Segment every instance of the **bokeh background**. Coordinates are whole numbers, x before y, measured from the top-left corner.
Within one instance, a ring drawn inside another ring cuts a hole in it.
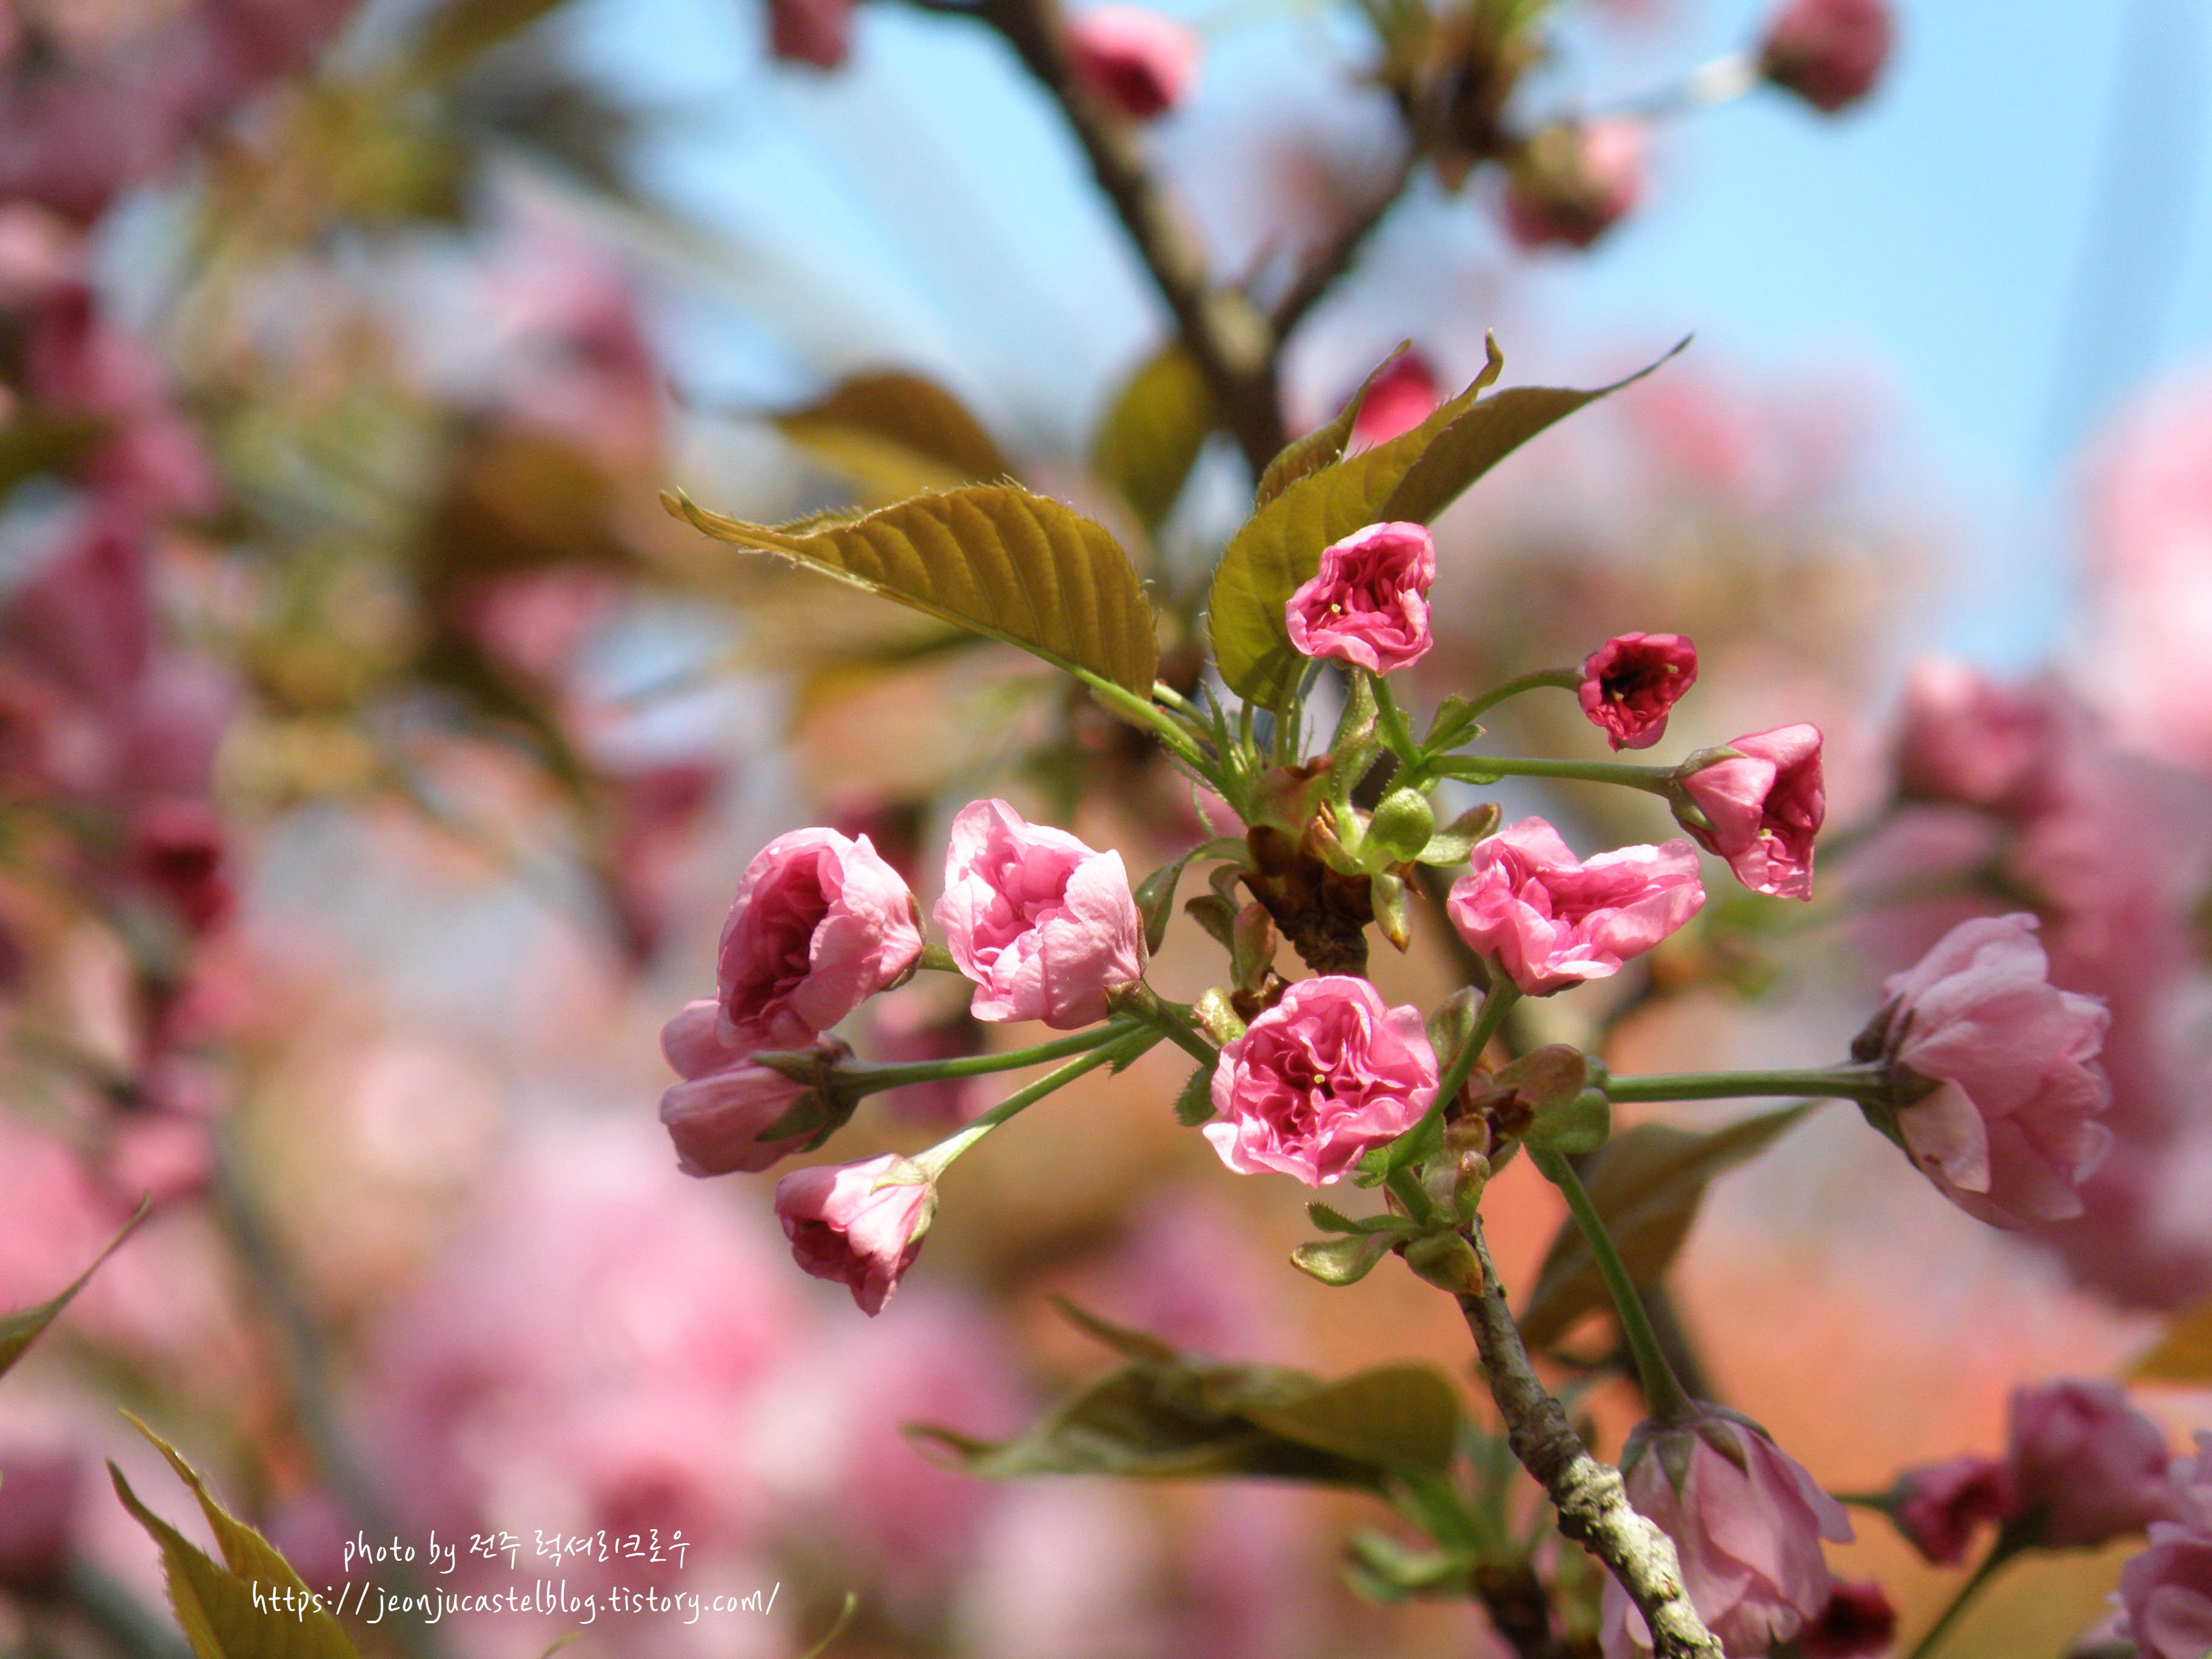
[[[759,1178],[687,1179],[656,1121],[659,1024],[712,985],[714,940],[744,863],[774,833],[811,822],[866,831],[932,899],[950,811],[1000,793],[1151,869],[1201,832],[1165,771],[1025,660],[752,563],[666,518],[661,488],[760,522],[914,487],[913,461],[777,422],[855,373],[923,374],[966,404],[1020,475],[1121,526],[1184,623],[1249,481],[1218,438],[1157,535],[1132,522],[1085,460],[1109,400],[1161,341],[1166,318],[1054,112],[998,41],[965,19],[868,0],[834,70],[778,57],[750,1],[13,0],[0,117],[0,1307],[67,1283],[149,1190],[155,1213],[0,1393],[0,1644],[20,1653],[162,1653],[154,1551],[106,1492],[100,1457],[176,1496],[117,1407],[145,1415],[319,1584],[358,1577],[346,1540],[515,1534],[521,1562],[462,1561],[464,1582],[530,1582],[538,1534],[681,1528],[684,1590],[777,1593],[765,1613],[606,1618],[584,1640],[611,1654],[798,1652],[859,1592],[844,1653],[1012,1659],[1269,1659],[1503,1652],[1467,1603],[1372,1607],[1339,1583],[1343,1543],[1374,1506],[1273,1486],[986,1486],[930,1463],[901,1423],[1002,1434],[1108,1357],[1049,1310],[1054,1292],[1207,1354],[1336,1370],[1414,1357],[1468,1376],[1468,1337],[1448,1301],[1398,1273],[1329,1291],[1290,1271],[1304,1189],[1228,1174],[1166,1109],[1182,1078],[1165,1054],[1069,1091],[962,1162],[921,1264],[878,1321],[792,1267]],[[2007,1392],[2023,1379],[2114,1376],[2212,1289],[2212,22],[2192,1],[1919,0],[1875,96],[1832,120],[1773,90],[1656,121],[1636,207],[1588,250],[1517,246],[1484,170],[1454,193],[1424,173],[1285,350],[1283,398],[1293,430],[1322,419],[1401,339],[1462,385],[1497,331],[1514,382],[1599,384],[1696,335],[1662,374],[1539,439],[1445,514],[1427,699],[1580,656],[1626,628],[1691,634],[1705,660],[1665,754],[1801,718],[1826,730],[1836,844],[1812,911],[1723,906],[1618,994],[1542,1005],[1533,1035],[1605,1044],[1624,1069],[1818,1061],[1840,1053],[1890,972],[1968,908],[2038,908],[2063,983],[2114,1000],[2117,1152],[2084,1219],[2041,1237],[1997,1235],[1949,1207],[1839,1104],[1715,1188],[1671,1285],[1713,1383],[1835,1489],[1875,1490],[1906,1465],[2001,1444]],[[1301,0],[1170,9],[1205,35],[1199,88],[1145,143],[1220,271],[1265,271],[1358,209],[1398,143],[1357,14]],[[1554,52],[1516,94],[1529,119],[1638,106],[1754,35],[1765,8],[1729,0],[1608,0],[1559,9]],[[2064,767],[2056,806],[1941,795],[1899,726],[1973,682]],[[2054,1654],[2101,1614],[2123,1552],[2016,1565],[1958,1632],[1958,1659]],[[917,982],[872,1008],[852,1037],[880,1057],[957,1053],[987,1041],[944,983]],[[573,1620],[509,1613],[361,1632],[410,1659],[538,1654]],[[831,1155],[920,1148],[996,1097],[972,1084],[873,1101]],[[1916,1633],[1957,1584],[1865,1516],[1838,1569],[1881,1579]],[[1500,1270],[1525,1285],[1559,1221],[1547,1188],[1516,1168],[1489,1200]],[[1510,796],[1590,845],[1663,826],[1573,788]],[[1394,1001],[1442,996],[1454,966],[1431,917],[1376,973]],[[2138,1395],[2175,1433],[2212,1423],[2212,1394],[2160,1387]],[[1578,754],[1588,731],[1540,706],[1508,738]],[[1188,998],[1218,967],[1181,939],[1158,980]],[[1616,1382],[1586,1401],[1609,1448],[1635,1415]]]

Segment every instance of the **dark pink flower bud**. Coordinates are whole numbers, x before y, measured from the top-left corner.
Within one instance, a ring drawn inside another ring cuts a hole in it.
[[[1703,824],[1684,818],[1684,826],[1709,850],[1725,860],[1743,885],[1759,893],[1809,900],[1812,893],[1815,837],[1824,820],[1826,803],[1820,730],[1802,723],[1738,738],[1727,745],[1740,757],[1712,762],[1687,773],[1680,786],[1704,817]]]
[[[1765,1655],[1775,1644],[1797,1638],[1827,1611],[1834,1591],[1820,1540],[1849,1541],[1852,1530],[1842,1507],[1759,1429],[1711,1407],[1689,1422],[1662,1429],[1649,1421],[1635,1430],[1621,1463],[1631,1504],[1673,1538],[1680,1559],[1685,1588],[1698,1616],[1730,1655]],[[1653,1649],[1647,1626],[1615,1579],[1607,1577],[1603,1594],[1601,1638],[1606,1659],[1639,1659]]]
[[[2007,1466],[2014,1486],[2022,1522],[2034,1526],[2034,1542],[2047,1548],[2094,1548],[2185,1514],[2181,1494],[2169,1478],[2173,1462],[2163,1431],[2111,1382],[2061,1380],[2016,1389],[2012,1396]]]
[[[1315,1187],[1335,1182],[1369,1150],[1395,1139],[1421,1120],[1435,1100],[1439,1069],[1418,1008],[1388,1008],[1370,982],[1349,975],[1324,975],[1291,984],[1279,1003],[1224,1048],[1211,1083],[1217,1118],[1202,1130],[1228,1168],[1241,1174],[1279,1170]]]
[[[888,1153],[858,1164],[804,1169],[783,1176],[777,1184],[774,1204],[800,1267],[810,1275],[847,1284],[857,1305],[871,1317],[879,1313],[918,1253],[934,1211],[936,1194],[925,1172],[908,1160]]]
[[[1070,65],[1085,88],[1109,107],[1131,119],[1152,120],[1179,105],[1190,94],[1204,48],[1199,34],[1178,21],[1140,7],[1109,3],[1091,7],[1077,15],[1068,24],[1066,39]]]
[[[211,805],[203,799],[170,797],[146,803],[134,815],[127,857],[128,866],[138,880],[169,902],[192,933],[205,933],[228,915],[233,904],[233,893],[223,872],[223,827]]]
[[[1790,0],[1771,19],[1759,52],[1759,71],[1767,81],[1793,92],[1824,112],[1835,113],[1866,96],[1878,78],[1893,46],[1893,21],[1886,0]]]
[[[1367,388],[1354,422],[1347,452],[1353,453],[1389,441],[1416,427],[1435,411],[1440,401],[1440,389],[1431,366],[1419,351],[1409,349],[1391,358]]]
[[[978,985],[971,1006],[976,1018],[989,1021],[1038,1019],[1057,1029],[1077,1029],[1106,1017],[1109,993],[1139,981],[1146,966],[1143,927],[1120,854],[1096,851],[1069,833],[1050,826],[1029,824],[1007,802],[995,799],[972,802],[956,816],[949,837],[945,891],[933,911],[959,970]]]
[[[1895,1608],[1878,1583],[1869,1581],[1856,1583],[1836,1583],[1823,1612],[1802,1632],[1797,1644],[1803,1659],[1881,1659],[1892,1652],[1897,1618]]]
[[[767,1141],[759,1135],[813,1093],[815,1087],[751,1060],[754,1044],[731,1044],[720,1036],[719,1006],[702,999],[688,1005],[662,1031],[662,1052],[684,1080],[664,1092],[659,1115],[678,1151],[680,1169],[695,1177],[763,1170],[806,1144],[813,1131]]]
[[[1972,918],[1953,928],[1915,967],[1885,981],[1885,1006],[1853,1046],[1855,1058],[1884,1061],[1924,1085],[1893,1114],[1897,1137],[1914,1162],[1949,1200],[1980,1219],[2007,1228],[2081,1214],[2078,1186],[2108,1151],[2112,1137],[2095,1119],[2110,1103],[2111,1086],[2097,1060],[2110,1019],[2102,999],[2056,989],[2033,915]]]
[[[1948,1565],[1961,1563],[1978,1531],[1985,1524],[2002,1525],[2014,1517],[2020,1507],[2011,1477],[2004,1465],[1985,1456],[1966,1455],[1910,1471],[1899,1478],[1891,1516],[1899,1531],[1931,1563]]]
[[[802,1047],[913,969],[923,949],[918,908],[906,884],[863,836],[854,842],[823,827],[792,831],[771,842],[748,866],[720,939],[719,985],[725,1038],[754,1047]]]
[[[1692,919],[1705,901],[1695,850],[1686,841],[1623,848],[1579,861],[1547,820],[1531,817],[1475,845],[1468,872],[1453,885],[1446,906],[1450,921],[1468,945],[1498,964],[1525,994],[1539,995],[1617,973],[1626,958],[1649,950]]]
[[[1513,240],[1525,249],[1555,244],[1584,249],[1635,208],[1644,191],[1645,137],[1641,123],[1619,118],[1549,126],[1530,138],[1511,167],[1504,203],[1504,224]]]
[[[849,57],[854,0],[769,0],[769,51],[777,60],[804,63],[825,71],[841,68]]]
[[[0,1455],[0,1589],[34,1592],[49,1588],[59,1578],[72,1553],[78,1504],[85,1474],[82,1458],[70,1451],[13,1448]]]
[[[1606,732],[1613,750],[1649,748],[1663,737],[1670,708],[1694,685],[1698,670],[1692,641],[1679,635],[1632,633],[1613,638],[1585,660],[1578,695],[1585,716]]]
[[[1387,673],[1417,662],[1432,648],[1427,595],[1436,576],[1435,544],[1426,526],[1409,522],[1383,522],[1367,526],[1323,550],[1316,574],[1296,590],[1286,605],[1285,621],[1291,643],[1302,654],[1351,663],[1376,673]]]

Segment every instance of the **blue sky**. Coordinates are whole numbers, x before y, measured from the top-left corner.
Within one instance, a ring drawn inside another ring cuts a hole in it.
[[[2130,388],[2212,350],[2212,194],[2204,92],[2212,26],[2201,0],[1906,0],[1893,71],[1869,107],[1832,121],[1770,94],[1696,116],[1669,132],[1651,207],[1585,257],[1540,260],[1527,287],[1553,333],[1669,337],[1694,330],[1705,348],[1754,368],[1840,360],[1873,364],[1893,390],[1907,447],[1978,544],[1942,632],[1976,656],[2018,663],[2064,633],[2067,458]],[[708,300],[687,315],[684,370],[702,398],[791,397],[823,374],[892,355],[945,375],[999,422],[1067,442],[1091,400],[1158,326],[1154,304],[1047,109],[981,32],[878,0],[865,7],[854,64],[830,77],[762,63],[759,14],[747,0],[599,0],[581,19],[579,45],[627,87],[683,114],[651,165],[657,186],[730,238],[736,251]],[[1356,130],[1359,106],[1335,88],[1334,36],[1311,15],[1243,3],[1216,24],[1200,108],[1184,118],[1289,100]],[[1678,21],[1645,56],[1614,52],[1562,86],[1594,101],[1650,88],[1657,61],[1690,62],[1748,38],[1765,7],[1755,0],[1673,0]]]

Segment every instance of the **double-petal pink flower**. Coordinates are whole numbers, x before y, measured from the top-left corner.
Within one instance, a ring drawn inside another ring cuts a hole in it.
[[[1799,724],[1737,738],[1726,746],[1736,754],[1705,765],[1683,777],[1680,786],[1704,817],[1704,823],[1684,818],[1684,825],[1712,853],[1723,858],[1745,887],[1766,895],[1811,898],[1815,838],[1825,818],[1826,801],[1820,729]]]
[[[960,972],[976,983],[971,1012],[983,1021],[1039,1020],[1056,1029],[1076,1029],[1105,1018],[1109,992],[1140,981],[1146,967],[1145,933],[1120,854],[1096,851],[1064,830],[1029,823],[1003,799],[971,802],[955,818],[950,832],[945,892],[933,910]]]
[[[1315,1187],[1334,1182],[1369,1150],[1394,1139],[1419,1121],[1434,1101],[1438,1082],[1437,1063],[1417,1007],[1387,1007],[1371,983],[1349,975],[1324,975],[1291,984],[1276,1006],[1265,1012],[1222,1051],[1210,1085],[1217,1118],[1202,1132],[1228,1167],[1239,1174],[1279,1170]]]
[[[896,1155],[886,1154],[855,1164],[803,1169],[781,1177],[775,1189],[775,1207],[799,1266],[811,1276],[847,1284],[857,1305],[870,1316],[878,1314],[917,1255],[935,1209],[935,1189],[920,1167]]]
[[[1455,928],[1470,946],[1499,965],[1525,994],[1542,994],[1618,972],[1627,958],[1650,949],[1688,921],[1705,902],[1695,851],[1686,841],[1623,848],[1579,861],[1547,820],[1530,817],[1476,844],[1467,872],[1452,887],[1446,910]]]
[[[1285,605],[1285,623],[1291,644],[1304,656],[1343,661],[1376,673],[1388,673],[1419,661],[1433,646],[1426,596],[1437,572],[1434,544],[1427,526],[1418,523],[1393,521],[1370,525],[1323,549],[1316,574],[1296,590]]]
[[[1577,696],[1586,718],[1605,731],[1613,750],[1650,748],[1663,737],[1671,708],[1695,684],[1698,670],[1694,644],[1682,635],[1638,633],[1613,637],[1584,661]]]
[[[757,1138],[807,1096],[809,1087],[752,1060],[750,1043],[730,1043],[720,1034],[720,1006],[712,1000],[692,1001],[662,1030],[662,1053],[683,1080],[663,1093],[659,1115],[678,1153],[679,1168],[695,1177],[764,1170],[807,1140],[805,1134],[763,1142]]]

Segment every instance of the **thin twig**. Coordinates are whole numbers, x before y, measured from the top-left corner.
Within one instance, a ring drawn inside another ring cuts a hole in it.
[[[1278,340],[1286,340],[1304,318],[1352,267],[1365,244],[1401,199],[1412,179],[1419,156],[1410,143],[1397,161],[1386,184],[1310,262],[1271,309],[1270,320]]]
[[[1670,1538],[1629,1504],[1619,1470],[1594,1458],[1574,1432],[1562,1407],[1536,1377],[1476,1222],[1464,1234],[1480,1261],[1480,1287],[1460,1292],[1459,1302],[1476,1342],[1491,1392],[1505,1422],[1509,1443],[1521,1463],[1545,1490],[1558,1512],[1560,1533],[1581,1544],[1613,1572],[1643,1615],[1653,1638],[1656,1659],[1723,1659],[1723,1650],[1699,1619],[1684,1589],[1680,1561]]]

